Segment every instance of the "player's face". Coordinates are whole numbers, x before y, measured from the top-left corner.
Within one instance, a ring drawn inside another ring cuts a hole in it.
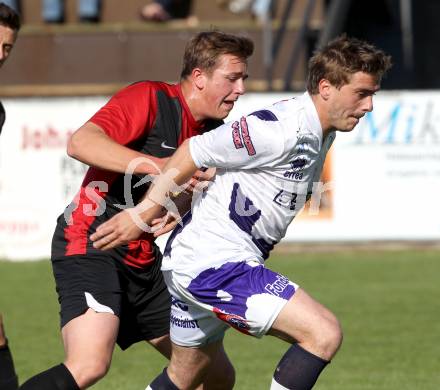
[[[217,67],[212,71],[206,75],[204,92],[206,116],[211,118],[220,119],[226,118],[240,95],[244,94],[245,90],[244,81],[247,77],[247,64],[241,59],[233,55],[225,54],[219,58]]]
[[[329,96],[328,115],[329,122],[331,127],[341,131],[351,131],[358,123],[361,117],[373,110],[373,96],[379,89],[379,85],[377,79],[372,75],[362,72],[358,72],[352,75],[349,83],[339,88],[334,87],[330,87],[331,92]]]
[[[11,28],[1,25],[0,26],[0,67],[1,67],[8,57],[14,45],[16,37],[16,33]]]

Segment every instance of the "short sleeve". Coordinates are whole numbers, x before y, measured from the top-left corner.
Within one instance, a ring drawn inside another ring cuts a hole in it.
[[[154,98],[155,95],[147,82],[140,82],[129,86],[116,93],[89,121],[101,127],[108,136],[121,144],[126,145],[137,139],[150,130],[154,123],[155,114],[157,110],[157,104]]]
[[[282,157],[284,146],[284,139],[282,125],[277,121],[267,121],[259,119],[257,116],[250,115],[239,120],[227,123],[216,129],[190,139],[190,153],[197,167],[207,167],[249,169],[260,167],[265,167],[274,166]]]

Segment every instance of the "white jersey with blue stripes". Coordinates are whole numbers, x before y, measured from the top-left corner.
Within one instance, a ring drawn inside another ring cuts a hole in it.
[[[189,283],[191,279],[207,268],[218,267],[227,262],[252,261],[264,262],[273,246],[283,238],[289,225],[305,203],[307,193],[311,193],[314,182],[319,182],[325,157],[335,137],[332,131],[324,140],[318,114],[309,94],[305,93],[299,97],[282,101],[246,116],[237,121],[227,123],[216,129],[190,139],[190,152],[197,167],[217,167],[217,174],[209,188],[194,204],[191,213],[186,214],[182,226],[178,226],[172,234],[165,249],[162,270],[170,270],[180,275]]]

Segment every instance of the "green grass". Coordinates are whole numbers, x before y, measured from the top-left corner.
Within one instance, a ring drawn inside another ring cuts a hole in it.
[[[301,254],[279,255],[269,260],[268,265],[298,283],[317,299],[336,313],[344,328],[344,344],[336,357],[320,378],[315,388],[319,390],[391,390],[440,389],[439,343],[440,329],[440,253],[432,251],[358,252],[354,251],[325,254]],[[37,262],[12,263],[0,261],[0,312],[3,313],[20,380],[60,362],[63,356],[58,327],[58,307],[49,261]],[[271,337],[256,340],[231,330],[226,337],[226,348],[237,370],[237,389],[268,389],[274,367],[288,345]],[[110,373],[93,388],[107,390],[126,389],[143,389],[167,362],[145,344],[139,344],[124,352],[116,351]]]

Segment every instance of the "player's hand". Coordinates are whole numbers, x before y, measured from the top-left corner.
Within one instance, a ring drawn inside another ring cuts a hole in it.
[[[108,250],[127,243],[130,241],[138,239],[140,235],[144,232],[143,227],[137,223],[133,215],[133,209],[128,209],[120,212],[104,223],[98,226],[95,232],[90,237],[91,241],[93,241],[93,247],[102,250]]]
[[[193,176],[188,183],[187,191],[188,190],[192,192],[195,190],[200,191],[202,191],[207,188],[210,182],[214,180],[216,172],[216,168],[207,168],[209,169],[202,170],[198,170]]]
[[[170,213],[168,213],[163,217],[154,219],[152,222],[152,229],[154,237],[158,237],[171,231],[176,227],[181,219]]]

